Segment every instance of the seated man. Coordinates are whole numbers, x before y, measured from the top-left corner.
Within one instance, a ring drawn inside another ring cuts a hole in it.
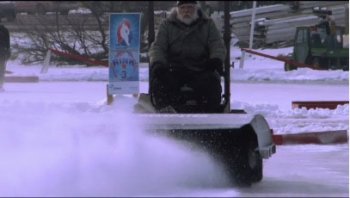
[[[199,103],[195,112],[215,113],[220,111],[221,95],[222,90],[220,77],[223,73],[223,64],[226,54],[226,49],[221,35],[212,19],[205,15],[198,5],[197,1],[177,1],[177,7],[173,8],[168,18],[161,23],[155,40],[152,44],[149,53],[151,69],[150,78],[150,90],[154,105],[157,110],[170,106],[179,112],[184,112],[193,111],[186,108],[180,108],[184,94],[184,86],[192,90],[195,100]]]

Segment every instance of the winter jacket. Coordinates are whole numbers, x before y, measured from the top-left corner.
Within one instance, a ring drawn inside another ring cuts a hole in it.
[[[175,9],[172,9],[171,13],[167,19],[166,19],[160,24],[158,32],[154,42],[153,42],[149,51],[150,64],[152,65],[156,62],[159,62],[163,64],[174,68],[179,67],[184,67],[194,71],[200,71],[204,70],[203,64],[210,58],[219,58],[223,63],[226,55],[226,49],[220,33],[212,19],[207,16],[199,9],[198,12],[199,17],[196,21],[189,25],[187,25],[178,20],[176,16],[177,13]]]
[[[0,24],[0,58],[3,59],[3,58],[8,59],[10,56],[10,37],[8,29],[3,25]]]

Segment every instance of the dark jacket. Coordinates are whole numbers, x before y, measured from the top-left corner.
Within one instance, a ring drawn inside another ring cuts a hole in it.
[[[204,70],[203,63],[210,58],[219,58],[223,63],[226,55],[226,49],[220,33],[212,19],[208,17],[199,9],[198,12],[199,18],[190,25],[187,25],[178,20],[176,16],[176,10],[173,8],[168,18],[161,23],[155,40],[152,44],[149,52],[150,62],[151,66],[154,62],[159,62],[169,66],[175,67],[184,66],[189,69],[195,71],[200,71]]]
[[[0,54],[1,58],[3,58],[8,59],[10,55],[10,37],[8,29],[3,25],[0,24]]]

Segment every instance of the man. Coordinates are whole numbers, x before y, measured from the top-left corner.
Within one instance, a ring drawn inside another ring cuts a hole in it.
[[[151,69],[150,77],[151,95],[154,105],[157,110],[161,110],[170,106],[179,112],[184,112],[188,111],[187,107],[183,108],[177,107],[183,97],[181,90],[185,87],[193,90],[195,100],[199,103],[195,112],[215,113],[220,111],[221,95],[222,90],[220,77],[223,73],[223,64],[226,54],[226,50],[221,35],[212,19],[205,15],[198,5],[197,1],[177,1],[177,6],[171,10],[169,17],[161,23],[155,40],[152,44],[149,53]]]
[[[3,91],[3,87],[5,74],[6,68],[6,63],[8,59],[10,56],[10,38],[8,29],[4,26],[0,24],[0,91]]]

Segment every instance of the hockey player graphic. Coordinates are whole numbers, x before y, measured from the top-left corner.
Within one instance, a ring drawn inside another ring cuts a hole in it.
[[[130,46],[131,41],[132,37],[131,30],[131,24],[129,20],[125,19],[119,24],[119,25],[117,29],[117,44],[122,46],[126,46],[126,47]]]

